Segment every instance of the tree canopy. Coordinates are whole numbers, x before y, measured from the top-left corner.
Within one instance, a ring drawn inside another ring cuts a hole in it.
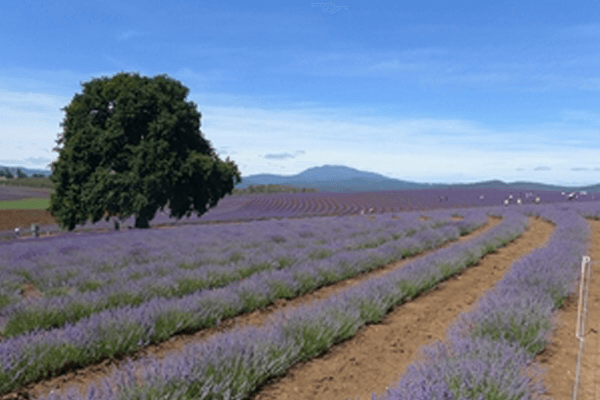
[[[0,176],[2,176],[10,179],[14,178],[14,176],[10,171],[8,168],[9,167],[4,167],[4,170],[0,170]]]
[[[17,177],[17,178],[22,179],[22,178],[26,178],[28,176],[19,168],[18,167],[16,171]]]
[[[200,215],[212,208],[241,181],[241,175],[235,163],[228,158],[224,161],[217,156],[209,141],[204,138],[200,130],[200,114],[195,103],[185,100],[190,90],[178,81],[163,75],[150,78],[134,73],[119,73],[112,77],[97,78],[81,84],[84,92],[76,94],[69,105],[62,109],[67,113],[61,125],[63,129],[56,140],[59,157],[51,166],[53,173],[51,178],[56,190],[51,196],[49,209],[62,227],[71,230],[91,219],[93,223],[115,215],[122,220],[135,215],[135,228],[148,228],[158,209],[169,208],[171,217],[180,218],[196,213]]]

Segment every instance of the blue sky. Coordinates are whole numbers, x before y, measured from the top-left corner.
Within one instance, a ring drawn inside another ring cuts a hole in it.
[[[62,110],[81,89],[80,82],[125,71],[151,76],[167,73],[190,89],[189,99],[198,105],[203,133],[223,159],[228,156],[238,164],[243,176],[261,173],[290,175],[324,164],[343,165],[406,180],[425,182],[469,182],[493,179],[512,181],[522,180],[568,185],[600,183],[600,3],[593,1],[425,1],[395,2],[337,1],[335,11],[307,1],[272,2],[130,1],[21,0],[3,3],[0,24],[0,164],[44,169],[59,156],[53,150],[64,114]]]

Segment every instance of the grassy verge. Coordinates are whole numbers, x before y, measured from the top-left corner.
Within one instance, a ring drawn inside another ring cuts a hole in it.
[[[14,179],[2,180],[0,183],[2,185],[15,186],[30,187],[39,188],[54,189],[54,185],[49,177],[36,178],[32,177],[26,177],[28,178]]]
[[[26,199],[14,200],[4,201],[0,202],[0,210],[5,209],[35,209],[44,210],[49,207],[49,199],[31,198]]]

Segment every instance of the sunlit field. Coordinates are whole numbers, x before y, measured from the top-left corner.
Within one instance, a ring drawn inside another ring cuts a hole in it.
[[[49,208],[49,199],[39,198],[27,198],[29,199],[12,200],[4,201],[0,201],[0,210],[13,209],[30,209],[43,210]]]
[[[382,399],[436,398],[449,393],[456,398],[474,393],[511,399],[544,390],[532,384],[534,375],[524,373],[548,344],[553,325],[552,316],[575,291],[580,261],[589,243],[589,220],[600,216],[600,203],[585,194],[569,201],[566,194],[484,190],[421,191],[344,194],[302,193],[228,197],[204,216],[176,222],[168,217],[168,209],[156,216],[151,229],[128,229],[130,219],[116,231],[111,221],[88,226],[89,232],[64,233],[57,226],[43,225],[39,237],[8,227],[5,240],[0,246],[0,362],[0,391],[6,399],[18,392],[40,399],[79,398],[85,399],[198,398],[270,398],[300,385],[303,396],[325,396],[322,392],[307,392],[314,377],[285,386],[287,371],[294,367],[294,377],[308,376],[313,361],[336,350],[342,356],[370,343],[381,346],[382,340],[357,340],[383,321],[417,319],[410,327],[410,346],[424,349],[418,365],[408,355],[396,363],[398,379],[364,381],[341,374],[346,398],[376,394]],[[439,323],[434,330],[446,340],[432,345],[427,329],[418,327],[430,317],[406,306],[424,304],[436,294],[448,296],[447,307],[439,307]],[[47,208],[48,198],[13,199],[0,202],[0,209]],[[379,376],[391,369],[373,358],[363,360]],[[79,379],[64,378],[76,370]],[[113,359],[116,370],[103,366]],[[450,301],[464,301],[464,305],[450,306]],[[461,276],[468,286],[459,287]],[[498,275],[499,262],[506,266]],[[503,261],[492,261],[497,254]]]

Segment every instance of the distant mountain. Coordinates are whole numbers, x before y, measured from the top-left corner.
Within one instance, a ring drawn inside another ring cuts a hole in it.
[[[23,167],[19,167],[6,166],[0,165],[0,170],[3,170],[2,171],[6,168],[8,168],[11,173],[15,176],[16,176],[16,172],[18,168],[20,168],[27,176],[31,176],[34,174],[41,174],[45,176],[49,176],[53,173],[52,172],[51,170],[41,169],[31,169]]]
[[[494,180],[465,184],[437,184],[421,183],[390,178],[380,174],[359,170],[345,166],[335,165],[326,165],[310,168],[296,175],[286,176],[270,174],[259,174],[242,177],[242,182],[234,187],[244,189],[251,185],[286,185],[303,188],[315,188],[321,192],[334,192],[343,193],[377,191],[407,190],[422,189],[442,189],[446,188],[453,189],[503,189],[545,191],[577,191],[600,192],[600,184],[576,187],[562,186],[520,181],[508,183],[498,180]],[[48,169],[34,169],[8,166],[12,174],[16,177],[16,169],[20,168],[28,176],[35,174],[41,174],[48,177],[53,173]],[[0,165],[0,170],[4,170],[5,166]]]
[[[392,179],[376,173],[361,171],[346,166],[328,165],[310,168],[296,175],[286,176],[267,174],[252,175],[247,177],[242,177],[242,182],[235,187],[238,188],[246,188],[251,185],[266,185],[270,184],[287,185],[298,187],[308,187],[315,188],[323,192],[356,192],[390,190],[397,190],[431,188],[431,185]]]
[[[342,193],[356,192],[401,190],[416,189],[469,188],[473,189],[484,188],[491,189],[495,188],[500,189],[547,191],[579,191],[600,192],[600,184],[578,187],[557,186],[531,182],[518,182],[508,183],[498,180],[486,181],[467,184],[436,184],[420,183],[389,178],[380,174],[357,170],[349,167],[336,165],[326,165],[310,168],[298,174],[290,176],[267,174],[250,175],[242,178],[242,182],[235,187],[242,189],[252,185],[266,185],[273,184],[300,187],[315,188],[322,192],[337,192]]]

